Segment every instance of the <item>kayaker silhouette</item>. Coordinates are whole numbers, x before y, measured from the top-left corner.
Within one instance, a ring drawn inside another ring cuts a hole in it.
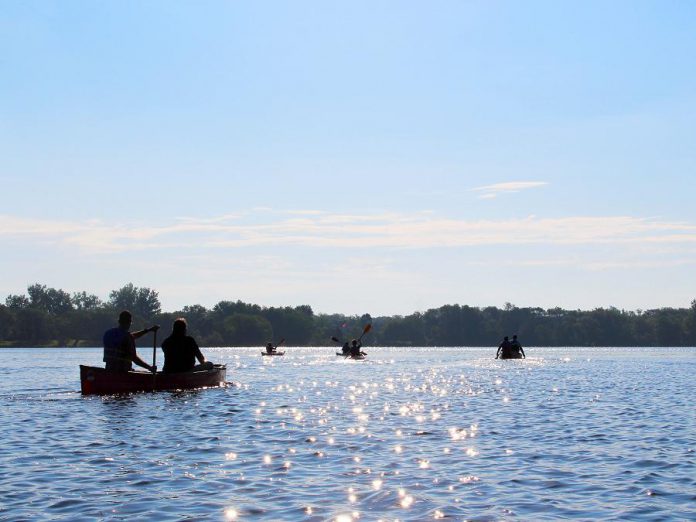
[[[353,357],[358,357],[362,356],[367,355],[366,353],[361,351],[361,349],[362,345],[360,341],[356,339],[351,340],[350,352],[350,356]]]

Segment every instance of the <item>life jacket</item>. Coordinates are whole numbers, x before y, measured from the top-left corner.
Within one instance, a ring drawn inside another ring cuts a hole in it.
[[[124,361],[131,362],[130,352],[129,348],[133,342],[132,338],[129,332],[121,328],[117,327],[104,332],[103,341],[104,353],[103,362],[120,362]]]

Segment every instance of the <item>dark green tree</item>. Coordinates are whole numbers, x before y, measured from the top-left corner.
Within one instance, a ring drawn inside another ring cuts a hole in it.
[[[273,338],[273,330],[270,322],[262,316],[242,313],[234,313],[226,318],[223,322],[223,340],[225,345],[234,346],[247,346],[264,345]]]
[[[11,339],[15,336],[14,332],[15,324],[15,316],[13,312],[9,307],[0,304],[0,341],[5,340]]]
[[[128,284],[117,290],[112,291],[109,296],[108,305],[117,310],[129,310],[136,317],[145,321],[149,321],[162,311],[157,291],[144,287],[136,287],[131,283]]]
[[[74,307],[77,310],[83,311],[88,310],[93,310],[97,309],[103,305],[101,299],[97,296],[93,294],[88,294],[84,291],[73,293],[71,300]]]
[[[686,320],[686,324],[685,331],[686,329],[687,343],[685,344],[692,346],[696,345],[696,298],[691,303]]]
[[[53,315],[67,312],[73,309],[72,301],[70,295],[65,291],[46,287],[48,286],[37,283],[28,287],[27,291],[31,307]]]
[[[273,331],[277,337],[281,337],[286,339],[286,344],[303,345],[308,344],[311,340],[314,327],[314,316],[311,307],[307,306],[299,306],[297,307],[269,308],[263,311],[263,316],[270,322]],[[275,339],[276,342],[280,339]]]
[[[7,296],[5,303],[8,308],[16,310],[21,309],[27,308],[30,306],[30,302],[29,298],[25,295],[15,295],[11,294]]]

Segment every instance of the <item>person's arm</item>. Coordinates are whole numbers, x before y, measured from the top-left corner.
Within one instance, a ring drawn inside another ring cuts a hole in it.
[[[144,361],[136,354],[133,358],[133,363],[137,364],[137,365],[142,367],[153,373],[157,372],[157,367],[148,364]]]
[[[148,333],[152,331],[156,331],[161,327],[158,325],[154,325],[149,328],[134,332],[131,332],[131,337],[132,335],[133,339],[137,339]]]
[[[524,351],[521,345],[520,344],[519,348],[522,354],[523,358],[526,358],[525,352]]]
[[[199,362],[199,364],[203,364],[207,361],[206,360],[195,340],[192,337],[192,341],[195,349],[195,356],[196,358]]]
[[[148,364],[140,358],[137,354],[134,341],[130,343],[129,353],[130,351],[130,357],[133,363],[139,366],[144,368],[153,373],[157,372],[156,371],[156,366],[152,366]]]
[[[498,359],[501,352],[502,347],[502,343],[501,346],[500,344],[496,353],[496,357],[494,358]]]

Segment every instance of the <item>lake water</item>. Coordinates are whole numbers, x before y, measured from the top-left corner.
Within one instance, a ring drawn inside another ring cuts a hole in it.
[[[260,349],[203,349],[208,359],[227,364],[232,386],[192,392],[141,394],[118,397],[81,397],[78,364],[102,365],[99,349],[0,349],[0,520],[302,520],[313,521],[434,520],[696,520],[696,349],[528,348],[526,361],[495,361],[493,349],[465,348],[370,348],[366,362],[336,358],[334,348],[290,348],[284,357],[260,357]],[[138,349],[147,361],[152,352]]]

